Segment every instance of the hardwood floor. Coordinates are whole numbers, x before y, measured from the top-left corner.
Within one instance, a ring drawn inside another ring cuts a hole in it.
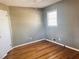
[[[9,52],[8,55],[3,59],[79,59],[79,52],[66,48],[62,46],[58,45],[54,43],[52,43],[44,40],[36,43],[35,43],[23,46],[16,48]]]

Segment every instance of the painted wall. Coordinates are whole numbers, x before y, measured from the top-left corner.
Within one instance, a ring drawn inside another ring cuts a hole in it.
[[[38,40],[42,38],[44,38],[44,33],[43,24],[42,15],[42,11],[40,9],[28,8],[12,7],[10,7],[11,23],[12,23],[13,35],[13,46],[19,45],[25,43],[33,41]]]
[[[43,10],[44,12],[44,19],[45,23],[44,21],[45,25],[46,33],[46,38],[50,38],[48,39],[53,40],[54,37],[58,43],[59,42],[67,45],[68,45],[72,47],[79,48],[79,0],[64,0],[60,2],[52,5],[48,7]],[[46,16],[47,12],[54,11],[52,10],[57,9],[58,14],[58,18],[57,23],[58,21],[58,26],[56,27],[50,26],[52,27],[48,26],[47,25],[47,14]]]
[[[54,37],[58,43],[59,42],[73,47],[78,48],[79,48],[79,19],[78,21],[79,17],[79,6],[78,8],[79,4],[79,1],[77,0],[64,0],[60,2],[52,5],[48,7],[41,10],[42,9],[27,8],[13,7],[9,7],[10,11],[11,18],[12,32],[12,40],[13,46],[14,46],[25,43],[30,42],[36,40],[38,40],[42,38],[47,38],[51,40],[53,40]],[[49,12],[55,9],[56,9],[57,9],[58,14],[58,18],[57,23],[58,21],[58,26],[56,27],[51,27],[47,26],[47,15],[46,17],[47,12]],[[9,11],[7,6],[4,5],[3,7],[1,3],[0,5],[0,9]]]
[[[8,7],[2,4],[0,4],[0,59],[4,59],[3,58],[7,53],[9,50],[10,49],[12,48],[11,43],[11,30],[10,26],[11,28],[10,23],[10,18],[9,11]]]

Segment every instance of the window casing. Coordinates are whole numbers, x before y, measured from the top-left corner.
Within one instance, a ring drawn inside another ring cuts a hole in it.
[[[57,26],[58,25],[57,22],[57,10],[53,10],[53,11],[47,13],[47,20],[48,26]]]

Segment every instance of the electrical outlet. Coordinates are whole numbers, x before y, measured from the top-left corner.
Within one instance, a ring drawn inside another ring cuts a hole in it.
[[[53,39],[53,41],[56,41],[56,39]]]

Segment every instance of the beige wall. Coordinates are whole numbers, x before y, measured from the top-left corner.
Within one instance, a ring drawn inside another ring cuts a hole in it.
[[[8,11],[8,7],[5,5],[0,3],[0,9],[3,10]]]
[[[25,43],[32,41],[42,39],[40,38],[44,38],[43,28],[42,24],[43,26],[42,21],[41,17],[42,19],[42,14],[40,9],[26,8],[14,7],[10,7],[10,12],[12,24],[13,34],[13,46],[14,46]]]
[[[58,42],[74,47],[79,48],[79,0],[64,0],[60,2],[50,6],[44,9],[44,15],[45,13],[44,17],[46,26],[46,37],[52,40],[54,37],[57,41]],[[53,9],[57,9],[58,14],[58,18],[57,23],[58,21],[58,26],[56,27],[48,27],[47,24],[47,20],[46,13],[55,10]]]

